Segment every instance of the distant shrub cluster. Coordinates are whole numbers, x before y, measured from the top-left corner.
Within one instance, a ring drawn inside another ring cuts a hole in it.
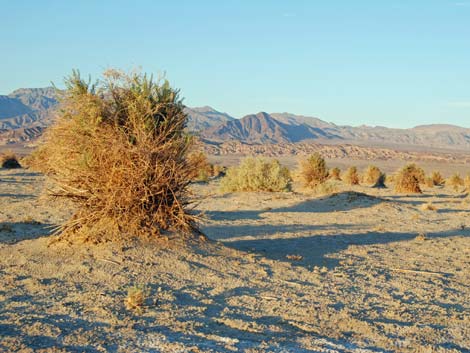
[[[125,236],[145,236],[158,235],[161,230],[176,229],[188,232],[195,229],[195,218],[187,212],[188,198],[188,186],[198,166],[186,156],[192,141],[184,132],[187,117],[177,90],[173,89],[167,81],[154,81],[152,77],[138,73],[126,74],[112,70],[106,72],[102,80],[94,84],[81,78],[78,72],[74,72],[66,81],[66,90],[62,99],[62,113],[55,126],[47,130],[45,143],[35,155],[38,160],[42,170],[53,176],[62,189],[55,195],[71,199],[79,205],[76,214],[61,227],[63,235],[72,234],[94,241]]]
[[[289,170],[281,165],[278,160],[269,160],[261,158],[248,157],[241,161],[240,166],[229,167],[221,181],[221,190],[224,192],[247,191],[266,191],[270,192],[289,191],[291,186],[291,178]]]
[[[21,168],[21,165],[18,158],[13,152],[9,151],[0,156],[0,164],[2,168],[9,169]]]

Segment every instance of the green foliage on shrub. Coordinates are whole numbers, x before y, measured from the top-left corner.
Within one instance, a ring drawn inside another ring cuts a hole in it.
[[[289,170],[281,165],[278,160],[269,160],[261,158],[247,157],[241,161],[240,165],[228,168],[225,176],[221,181],[221,191],[225,192],[246,191],[266,191],[270,192],[289,191],[291,184],[291,178]]]
[[[66,89],[61,100],[61,112],[56,124],[46,132],[46,140],[36,157],[40,160],[36,164],[54,178],[61,189],[54,195],[75,201],[77,208],[75,215],[60,227],[63,235],[71,235],[94,242],[139,236],[146,237],[156,236],[163,230],[177,230],[189,233],[196,228],[195,217],[187,207],[190,202],[188,186],[197,168],[186,156],[193,141],[185,132],[187,118],[178,90],[173,89],[166,80],[155,81],[152,76],[138,73],[127,74],[114,70],[108,70],[96,84],[83,80],[76,71],[66,81]]]

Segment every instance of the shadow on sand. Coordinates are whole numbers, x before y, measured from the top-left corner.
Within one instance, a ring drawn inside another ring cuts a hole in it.
[[[296,224],[251,224],[247,223],[238,225],[210,225],[203,227],[203,231],[209,238],[223,242],[227,246],[240,250],[259,254],[264,257],[280,261],[289,261],[285,256],[290,255],[299,255],[302,259],[293,263],[310,268],[314,266],[324,266],[332,268],[338,265],[338,261],[330,256],[341,251],[352,245],[369,245],[414,240],[419,231],[401,232],[364,231],[364,224],[334,224],[320,225]],[[407,203],[411,201],[419,204],[423,202],[409,200],[405,197],[393,197],[393,201],[361,193],[351,192],[342,192],[326,197],[304,201],[289,207],[257,211],[212,211],[207,213],[212,220],[262,220],[262,214],[268,212],[290,213],[303,212],[318,214],[337,211],[348,211],[359,208],[365,208],[386,202]],[[466,230],[456,229],[441,233],[427,234],[427,238],[444,237],[468,234]],[[308,232],[317,232],[321,231],[329,234],[308,235]],[[361,230],[357,233],[353,232],[355,227]],[[439,212],[450,212],[453,210],[443,210]],[[249,239],[238,239],[245,236]],[[305,234],[295,235],[301,232]],[[333,230],[336,234],[331,234]]]
[[[14,244],[21,241],[26,240],[34,239],[52,234],[56,226],[51,224],[46,224],[34,221],[26,222],[16,222],[15,223],[5,222],[0,223],[0,243],[9,244]]]

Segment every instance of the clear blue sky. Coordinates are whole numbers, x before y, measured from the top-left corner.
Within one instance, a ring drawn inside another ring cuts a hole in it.
[[[361,124],[406,127],[428,123],[451,123],[470,127],[470,0],[419,0],[229,1],[139,1],[96,1],[0,0],[0,94],[6,94],[17,88],[47,86],[52,81],[60,86],[63,78],[74,68],[96,77],[107,67],[127,69],[142,67],[143,71],[156,73],[165,71],[172,84],[181,89],[186,104],[192,106],[209,105],[238,117],[258,111],[295,113],[314,116],[340,124],[357,125]]]

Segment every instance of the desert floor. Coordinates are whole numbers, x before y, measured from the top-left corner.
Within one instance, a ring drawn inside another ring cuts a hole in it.
[[[443,188],[426,189],[421,196],[396,195],[392,189],[350,188],[341,185],[334,195],[322,196],[302,192],[219,194],[216,181],[194,185],[194,191],[200,202],[196,208],[206,216],[200,227],[210,240],[182,242],[177,235],[146,243],[130,242],[119,244],[73,244],[53,241],[50,228],[68,217],[72,209],[68,204],[46,197],[43,190],[48,184],[43,176],[26,170],[0,170],[0,351],[47,352],[343,352],[470,352],[470,205],[468,195]],[[125,303],[129,287],[145,287],[145,304],[141,311],[127,309]],[[438,210],[424,210],[421,205],[431,202]]]

